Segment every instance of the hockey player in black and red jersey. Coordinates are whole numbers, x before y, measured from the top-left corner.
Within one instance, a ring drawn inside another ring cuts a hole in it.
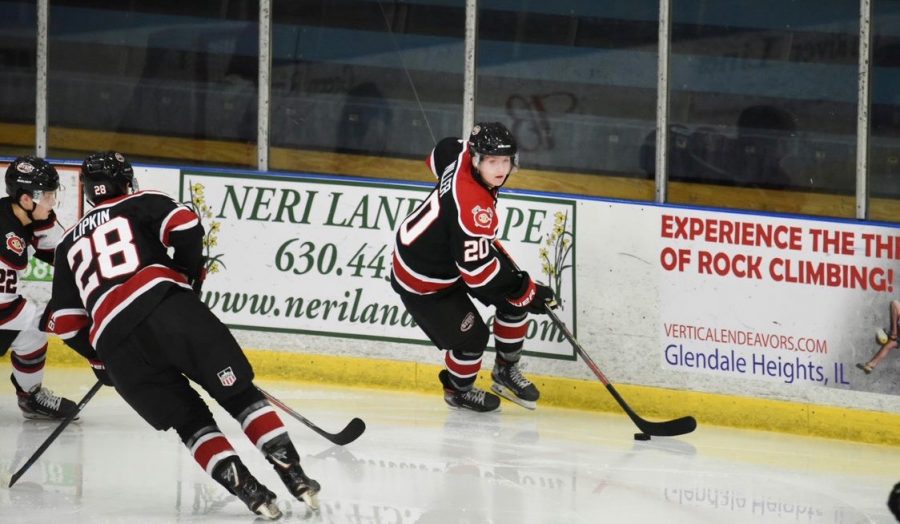
[[[490,333],[469,296],[497,309],[493,325],[496,357],[492,373],[492,391],[528,409],[535,409],[540,392],[521,372],[518,366],[526,332],[528,313],[539,314],[556,305],[554,294],[549,287],[536,283],[527,273],[517,270],[494,244],[500,221],[495,206],[499,190],[518,166],[517,144],[509,130],[500,123],[482,123],[475,125],[468,140],[443,138],[425,161],[439,181],[427,199],[401,223],[396,235],[392,266],[391,282],[412,317],[437,347],[445,351],[445,369],[438,374],[444,389],[444,399],[450,406],[484,412],[498,410],[500,402],[497,396],[474,386]]]
[[[132,167],[120,153],[106,152],[90,155],[82,164],[81,176],[85,197],[94,207],[64,235],[57,249],[52,297],[45,316],[46,328],[60,335],[68,345],[89,359],[99,379],[114,388],[150,425],[159,430],[174,428],[199,465],[256,514],[273,520],[281,515],[273,494],[250,474],[223,433],[219,430],[207,405],[190,385],[189,380],[200,385],[240,423],[244,432],[272,465],[293,496],[315,509],[320,485],[303,472],[298,454],[280,418],[253,383],[254,372],[234,337],[197,296],[203,277],[202,237],[205,233],[196,213],[160,192],[138,191]]]
[[[54,394],[42,385],[48,338],[37,326],[43,310],[19,294],[20,275],[27,267],[30,247],[39,260],[52,264],[54,249],[63,232],[53,212],[59,187],[59,175],[53,166],[41,158],[26,156],[17,158],[8,166],[5,175],[7,197],[0,199],[0,305],[0,357],[12,348],[11,360],[13,367],[11,379],[16,391],[19,406],[25,417],[31,419],[63,419],[76,410],[74,402]]]

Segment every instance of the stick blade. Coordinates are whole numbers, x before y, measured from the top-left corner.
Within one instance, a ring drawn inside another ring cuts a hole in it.
[[[660,422],[652,422],[641,419],[633,420],[641,431],[649,435],[666,437],[677,436],[693,432],[697,426],[696,419],[691,416],[687,416],[672,420]]]
[[[606,385],[607,389],[623,409],[628,416],[641,431],[652,436],[676,436],[686,434],[695,430],[697,426],[696,420],[691,416],[687,416],[672,420],[657,422],[648,421],[639,416],[624,400],[612,384],[608,383]]]
[[[352,442],[361,436],[366,429],[366,424],[362,419],[355,417],[347,424],[345,428],[338,433],[333,435],[329,440],[335,444],[343,446]]]
[[[8,488],[11,488],[22,475],[25,472],[20,469],[20,470],[15,473],[15,474],[11,476],[8,484]]]

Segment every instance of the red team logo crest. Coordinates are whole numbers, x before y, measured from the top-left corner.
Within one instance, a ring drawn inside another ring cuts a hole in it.
[[[237,379],[231,367],[227,367],[217,373],[218,378],[223,386],[229,387],[236,383]]]
[[[25,243],[23,239],[12,232],[8,232],[6,236],[6,245],[8,249],[18,255],[22,255],[25,250]]]
[[[472,210],[474,220],[476,227],[488,228],[490,227],[493,219],[493,209],[489,208],[483,208],[479,206],[475,206]]]

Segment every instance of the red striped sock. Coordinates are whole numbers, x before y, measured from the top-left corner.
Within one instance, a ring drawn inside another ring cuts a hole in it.
[[[48,344],[45,344],[33,352],[24,355],[12,352],[11,359],[14,369],[24,373],[34,373],[43,369],[45,363]]]
[[[30,353],[23,355],[18,354],[14,352],[10,355],[13,368],[13,375],[20,388],[25,392],[29,392],[33,387],[42,383],[46,358],[47,346],[45,343],[42,347]]]
[[[242,428],[246,435],[257,448],[261,450],[263,446],[275,438],[287,432],[287,431],[278,415],[270,405],[266,404],[249,413],[241,422]]]
[[[445,357],[445,364],[451,376],[452,383],[461,388],[466,388],[474,382],[481,367],[483,354],[479,355],[475,360],[459,358],[463,355],[456,355],[451,351],[447,351]]]
[[[216,430],[205,434],[197,439],[189,449],[193,457],[206,472],[211,475],[216,465],[222,460],[228,457],[236,455],[235,451],[225,436],[220,431]]]
[[[528,324],[526,315],[518,319],[512,318],[502,318],[498,315],[494,320],[493,329],[496,350],[500,353],[509,354],[520,351],[527,333]]]

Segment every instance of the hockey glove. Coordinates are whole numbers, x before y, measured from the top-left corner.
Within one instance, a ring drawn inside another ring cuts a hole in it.
[[[551,288],[548,286],[534,282],[526,272],[521,271],[517,273],[521,280],[520,288],[510,296],[506,298],[513,306],[524,309],[530,313],[535,314],[546,314],[546,308],[555,309],[557,306],[555,295]]]
[[[106,369],[105,365],[103,361],[94,359],[90,359],[89,362],[94,373],[96,377],[100,382],[106,386],[112,386],[114,385]]]
[[[529,312],[536,314],[546,314],[548,309],[552,310],[558,308],[558,302],[555,294],[550,287],[539,283],[536,283],[536,296],[529,308]]]

